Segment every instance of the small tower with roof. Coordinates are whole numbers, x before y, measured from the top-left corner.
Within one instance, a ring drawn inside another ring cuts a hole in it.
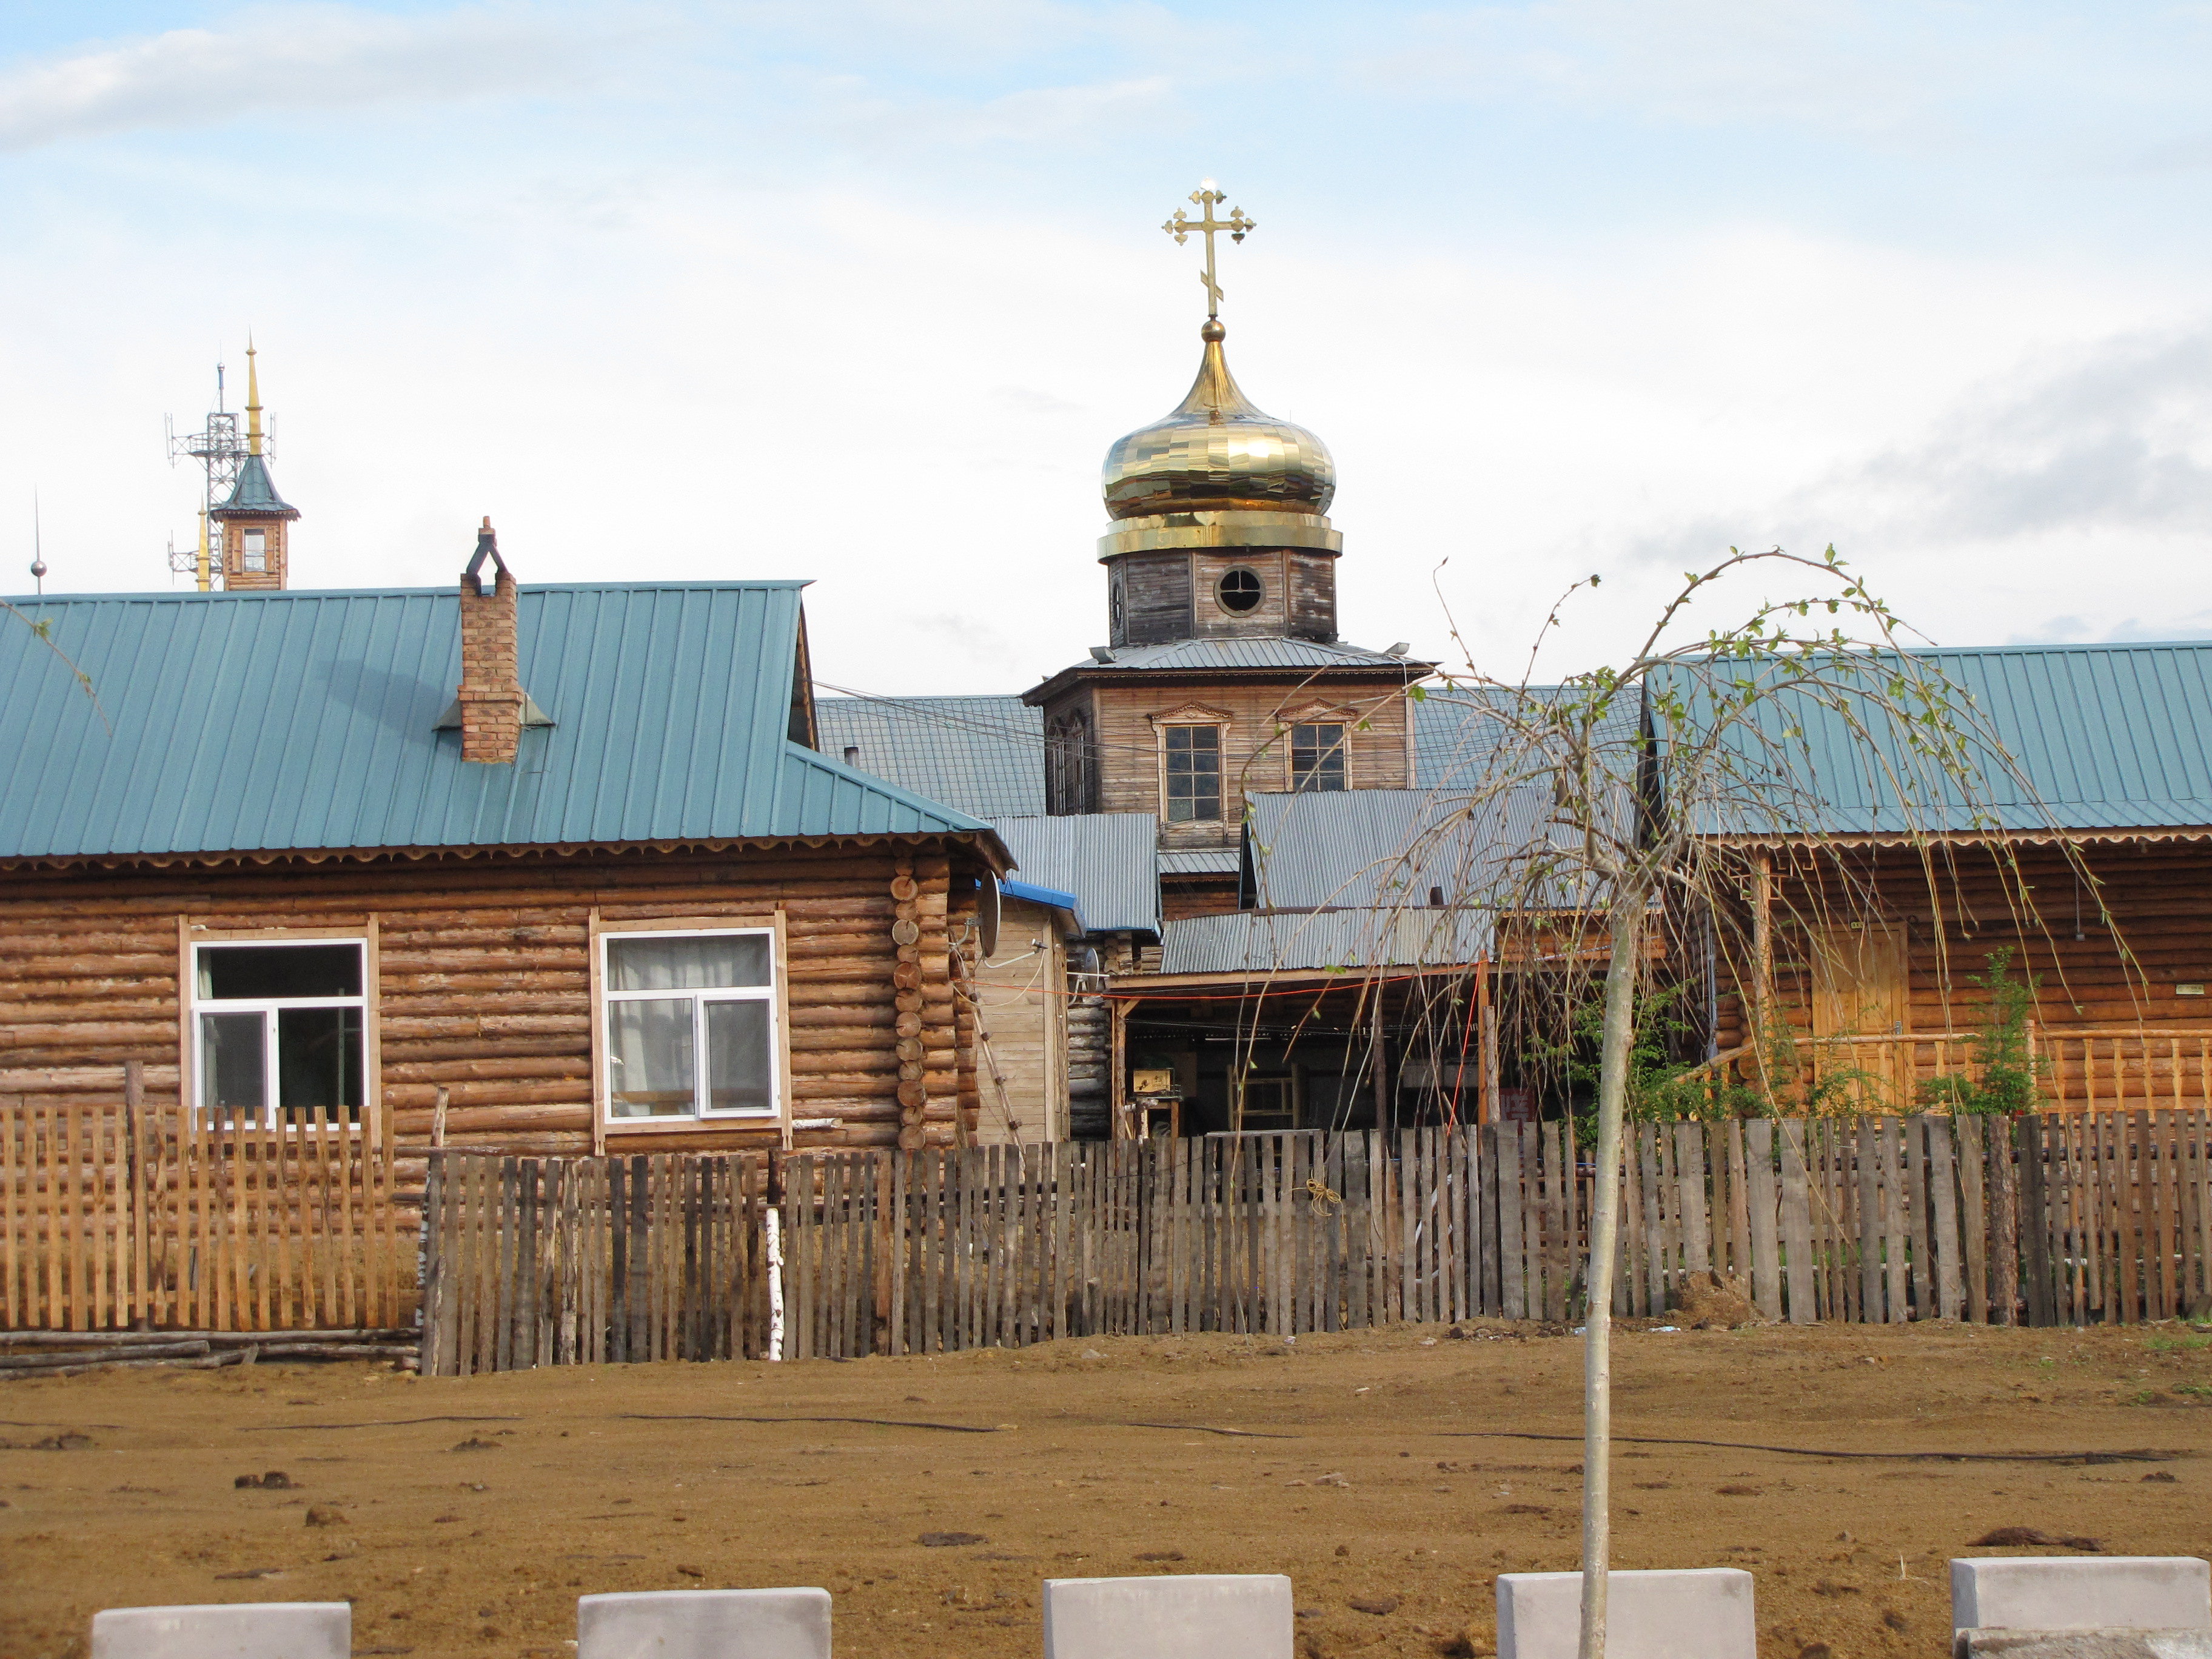
[[[1111,526],[1097,548],[1108,579],[1108,643],[1023,694],[1043,715],[1048,813],[1145,812],[1158,817],[1163,902],[1169,918],[1232,910],[1238,905],[1239,848],[1248,794],[1407,787],[1412,777],[1407,687],[1431,670],[1403,652],[1367,650],[1338,638],[1336,578],[1343,538],[1328,520],[1337,476],[1328,448],[1312,431],[1261,411],[1240,390],[1226,363],[1214,260],[1217,234],[1239,240],[1256,225],[1237,210],[1215,216],[1226,198],[1210,181],[1191,196],[1201,216],[1177,214],[1163,228],[1178,241],[1203,237],[1207,306],[1197,380],[1172,412],[1117,441],[1107,456],[1101,483]]]
[[[254,348],[248,343],[247,453],[240,463],[236,478],[228,497],[210,508],[208,517],[217,526],[222,586],[228,590],[283,590],[287,585],[289,524],[302,515],[278,495],[267,466]]]

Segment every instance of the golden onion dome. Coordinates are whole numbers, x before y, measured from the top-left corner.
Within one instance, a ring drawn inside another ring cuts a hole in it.
[[[1241,392],[1227,368],[1222,348],[1224,330],[1211,318],[1200,330],[1205,349],[1198,376],[1186,398],[1171,414],[1117,441],[1105,459],[1103,484],[1105,504],[1113,520],[1200,510],[1255,510],[1322,514],[1328,509],[1335,485],[1334,462],[1324,443],[1309,430],[1259,411]]]

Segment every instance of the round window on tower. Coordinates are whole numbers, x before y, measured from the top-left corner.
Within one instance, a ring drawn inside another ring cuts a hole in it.
[[[1123,643],[1121,636],[1125,627],[1126,618],[1125,591],[1121,581],[1117,574],[1109,589],[1109,624],[1115,644]]]
[[[1238,613],[1249,612],[1260,604],[1263,592],[1262,584],[1257,574],[1248,568],[1239,568],[1227,572],[1219,580],[1217,590],[1218,601],[1224,609]]]

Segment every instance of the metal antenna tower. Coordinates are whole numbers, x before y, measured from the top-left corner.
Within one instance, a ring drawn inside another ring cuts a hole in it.
[[[224,365],[219,361],[216,367],[216,394],[215,409],[209,413],[203,431],[182,434],[175,433],[173,417],[165,416],[167,454],[172,467],[184,456],[199,462],[204,474],[198,548],[176,550],[172,537],[167,558],[172,572],[195,574],[203,592],[212,586],[216,575],[210,556],[207,510],[229,498],[249,445],[241,433],[238,414],[224,408]],[[264,441],[264,453],[274,453],[273,434]]]

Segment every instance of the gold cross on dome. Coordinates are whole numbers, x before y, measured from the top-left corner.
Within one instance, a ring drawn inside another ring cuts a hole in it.
[[[1227,220],[1215,219],[1212,210],[1227,198],[1211,179],[1206,179],[1188,199],[1201,208],[1201,216],[1194,222],[1180,209],[1161,227],[1182,246],[1189,234],[1199,233],[1205,238],[1206,263],[1200,277],[1208,294],[1208,319],[1216,319],[1222,292],[1215,275],[1215,233],[1226,230],[1238,244],[1248,232],[1256,228],[1256,222],[1244,216],[1239,209],[1232,208]]]

